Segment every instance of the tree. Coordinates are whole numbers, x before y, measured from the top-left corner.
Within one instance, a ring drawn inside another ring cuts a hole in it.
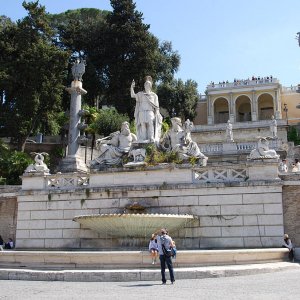
[[[44,128],[44,134],[53,133],[53,127],[56,113],[60,111],[61,107],[61,97],[64,87],[62,83],[66,75],[65,71],[67,64],[69,54],[55,46],[52,39],[53,34],[44,7],[39,5],[38,1],[27,3],[24,0],[23,5],[28,12],[28,16],[14,24],[5,27],[0,30],[0,53],[2,54],[0,58],[0,89],[2,96],[2,101],[0,102],[1,118],[0,128],[6,135],[14,138],[18,145],[18,150],[24,151],[25,142],[28,136],[37,132],[40,128]]]
[[[175,117],[176,116],[181,118],[184,120],[188,119],[193,120],[196,115],[196,109],[197,103],[199,99],[199,95],[197,89],[197,83],[190,79],[184,82],[180,79],[173,79],[172,81],[166,82],[161,83],[158,87],[157,93],[159,98],[160,106],[166,109],[171,117]]]
[[[130,89],[131,81],[135,79],[137,89],[143,89],[145,75],[151,75],[154,81],[158,81],[167,78],[176,71],[179,65],[179,55],[172,51],[171,43],[164,43],[160,47],[159,41],[154,35],[149,32],[150,25],[144,24],[142,13],[136,10],[136,6],[132,0],[111,0],[111,5],[113,9],[107,20],[108,28],[105,41],[110,46],[105,48],[104,59],[107,63],[108,88],[106,95],[109,104],[114,106],[122,113],[127,113],[132,119],[134,110],[135,103],[130,96]]]
[[[145,75],[151,75],[156,82],[171,80],[178,69],[180,58],[177,52],[172,50],[172,42],[164,42],[160,44],[157,38],[149,32],[149,25],[144,24],[142,14],[135,9],[135,4],[130,0],[112,0],[111,4],[113,8],[112,12],[90,9],[70,10],[64,13],[50,16],[52,26],[56,33],[56,40],[61,49],[67,49],[72,53],[72,57],[83,57],[87,63],[86,72],[84,76],[84,86],[88,93],[84,98],[85,103],[91,106],[98,102],[102,104],[115,106],[121,113],[127,113],[132,119],[135,101],[131,100],[129,90],[132,79],[136,81],[137,88],[143,89]],[[65,103],[69,103],[70,99],[66,98]]]
[[[29,164],[34,161],[25,153],[10,150],[8,146],[0,139],[0,184],[8,184],[12,185],[21,184],[20,176],[24,173],[24,171]]]
[[[127,115],[122,114],[118,113],[116,109],[115,108],[111,108],[109,109],[103,109],[99,111],[99,115],[98,116],[95,120],[90,126],[91,129],[95,132],[101,135],[108,136],[112,133],[118,131],[120,131],[121,126],[124,121],[129,121],[129,119]]]
[[[294,142],[294,145],[299,145],[300,143],[300,139],[297,128],[293,126],[291,126],[288,131],[287,136],[288,141],[293,142]]]
[[[81,8],[83,9],[69,10],[63,13],[50,15],[50,19],[51,25],[56,34],[56,44],[62,49],[67,49],[71,54],[71,60],[78,57],[86,60],[87,65],[84,77],[84,88],[89,92],[84,96],[84,100],[87,105],[94,106],[97,99],[98,99],[103,95],[106,84],[105,68],[105,62],[103,61],[102,54],[104,51],[104,33],[106,29],[106,19],[109,12],[91,8]],[[65,94],[65,103],[69,104],[69,95]],[[72,80],[69,67],[69,76],[66,85]],[[64,108],[67,109],[68,105]]]

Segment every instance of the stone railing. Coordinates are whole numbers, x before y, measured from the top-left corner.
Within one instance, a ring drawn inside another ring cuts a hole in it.
[[[207,89],[213,89],[228,88],[232,88],[245,87],[258,85],[265,84],[270,84],[279,83],[279,80],[275,78],[270,79],[261,78],[263,79],[257,80],[240,80],[236,82],[225,82],[217,84],[211,84],[207,86]]]
[[[222,153],[223,151],[223,143],[214,143],[212,144],[199,144],[200,151],[204,153]]]
[[[243,168],[224,168],[216,169],[210,168],[212,169],[201,170],[201,169],[193,171],[193,181],[196,182],[216,182],[243,181],[247,180],[249,176],[248,174],[248,170]]]
[[[87,174],[69,174],[71,175],[65,174],[55,174],[57,175],[52,175],[45,177],[46,183],[46,189],[50,190],[54,189],[65,189],[69,188],[89,186],[89,175]]]
[[[251,142],[247,142],[225,143],[219,143],[203,144],[199,144],[200,151],[207,155],[209,158],[209,155],[217,155],[228,154],[228,150],[231,154],[246,153],[250,153],[253,149],[257,148],[257,141],[249,141]],[[281,149],[282,141],[279,139],[275,139],[273,140],[269,140],[269,148],[277,151]]]
[[[239,153],[241,151],[245,151],[249,152],[254,149],[256,148],[257,144],[257,142],[239,142],[241,143],[236,143],[236,149]]]

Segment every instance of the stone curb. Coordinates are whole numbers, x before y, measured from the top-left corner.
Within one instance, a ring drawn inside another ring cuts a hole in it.
[[[45,270],[23,269],[11,269],[13,268],[0,269],[0,280],[16,280],[39,281],[57,281],[80,282],[119,282],[142,281],[160,281],[161,279],[159,265],[157,269],[144,269],[110,270]],[[185,279],[197,279],[223,277],[227,277],[249,275],[275,272],[294,269],[300,269],[300,263],[280,262],[277,263],[257,264],[246,265],[220,266],[189,268],[175,268],[175,276],[176,280]],[[167,277],[168,278],[168,272],[166,269]]]

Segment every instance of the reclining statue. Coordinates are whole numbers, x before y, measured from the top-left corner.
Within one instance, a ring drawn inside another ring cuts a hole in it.
[[[181,118],[175,117],[171,119],[172,127],[163,137],[160,144],[162,149],[167,152],[172,151],[178,154],[180,159],[185,161],[192,157],[202,160],[202,166],[206,166],[208,158],[201,152],[196,142],[193,141],[191,137],[191,131],[193,127],[193,122],[187,119],[182,127]]]
[[[277,159],[281,156],[277,154],[275,150],[271,149],[269,149],[269,143],[267,139],[268,138],[261,137],[263,138],[259,138],[258,142],[257,149],[255,149],[250,152],[249,159],[258,159],[262,158],[273,159]]]
[[[129,123],[127,122],[123,122],[121,128],[121,132],[118,131],[111,134],[109,141],[105,141],[107,143],[101,143],[105,140],[101,139],[96,141],[96,145],[100,146],[100,153],[99,157],[91,161],[90,166],[92,168],[96,168],[99,166],[108,165],[112,166],[113,165],[120,165],[124,156],[129,153],[131,146],[132,142],[136,141],[137,139],[136,135],[130,132]]]

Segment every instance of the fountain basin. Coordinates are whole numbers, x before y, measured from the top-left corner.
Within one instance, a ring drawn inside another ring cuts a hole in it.
[[[85,227],[93,230],[99,233],[103,237],[115,237],[124,238],[128,237],[137,238],[142,238],[151,237],[151,234],[162,228],[166,228],[171,232],[185,227],[189,223],[198,217],[191,215],[163,214],[97,214],[93,215],[83,215],[74,217],[73,220],[79,223]]]

